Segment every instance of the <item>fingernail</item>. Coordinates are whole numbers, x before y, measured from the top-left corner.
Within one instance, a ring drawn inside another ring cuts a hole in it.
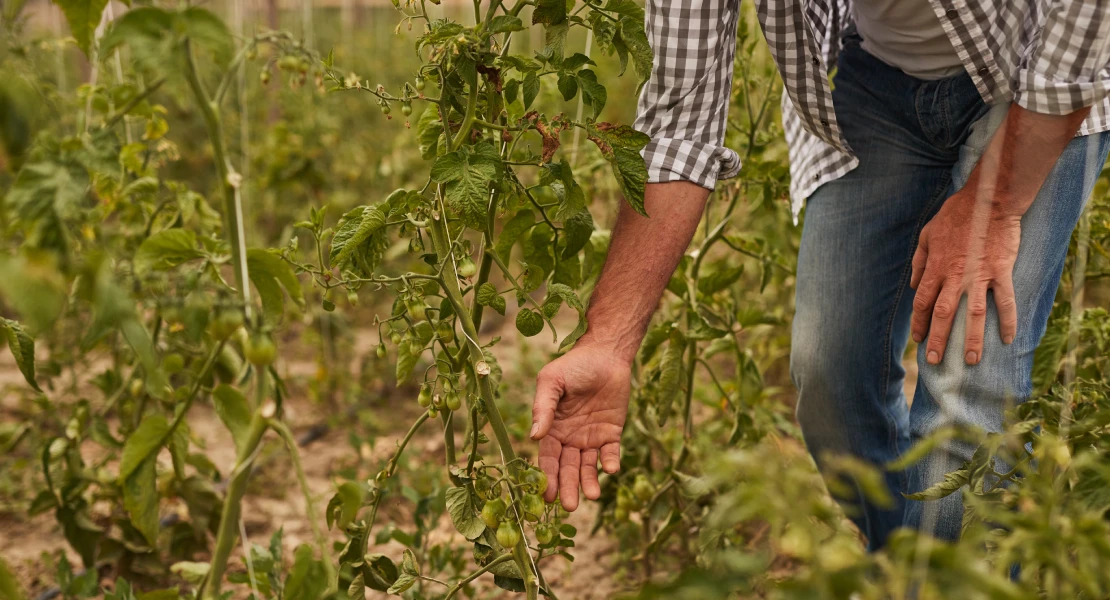
[[[538,431],[538,423],[535,423],[531,429],[529,438],[530,437],[534,439]]]
[[[1010,335],[1003,337],[1003,340],[1005,344],[1009,344],[1013,342],[1014,338],[1014,336]]]
[[[935,351],[929,351],[927,355],[927,363],[936,365],[939,361],[939,354]]]
[[[923,337],[921,334],[914,332],[912,335],[912,339],[913,339],[915,343],[921,343]]]
[[[965,355],[965,361],[970,364],[976,364],[978,356],[975,351],[968,351]]]

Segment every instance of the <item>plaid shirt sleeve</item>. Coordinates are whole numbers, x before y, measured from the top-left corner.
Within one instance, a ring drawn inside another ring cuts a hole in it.
[[[642,152],[648,171],[648,183],[688,180],[712,191],[718,179],[734,176],[740,171],[740,155],[723,145],[726,128],[733,69],[739,0],[646,0],[646,31],[655,56],[652,71],[639,99],[636,128],[653,138]]]
[[[1044,26],[1029,46],[1024,63],[1019,71],[1015,101],[1025,109],[1048,114],[1066,114],[1098,103],[1110,94],[1110,0],[1056,0],[1048,3],[1044,16]]]

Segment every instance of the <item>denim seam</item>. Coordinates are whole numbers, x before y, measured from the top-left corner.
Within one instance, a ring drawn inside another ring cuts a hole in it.
[[[884,364],[883,373],[884,391],[889,388],[889,379],[891,368],[892,338],[894,322],[906,287],[908,277],[912,270],[912,259],[904,267],[899,282],[895,300],[888,322],[885,335]],[[946,172],[938,192],[926,205],[915,227],[910,246],[910,253],[911,259],[920,238],[920,233],[925,225],[929,214],[940,199],[944,197],[951,182],[951,175]],[[897,427],[890,415],[889,411],[884,411],[884,416],[892,426],[888,429],[892,432],[888,442],[892,450],[897,451]]]

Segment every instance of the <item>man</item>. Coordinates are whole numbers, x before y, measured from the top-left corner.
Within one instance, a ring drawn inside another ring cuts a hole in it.
[[[797,414],[808,447],[820,465],[826,453],[847,453],[881,466],[942,425],[966,425],[999,432],[1007,406],[1030,396],[1033,352],[1043,334],[1065,260],[1069,240],[1110,145],[1110,0],[1048,0],[763,0],[757,2],[761,25],[784,82],[783,119],[790,153],[794,210],[808,200],[798,264],[791,374],[799,392]],[[644,154],[650,177],[646,192],[647,219],[621,206],[605,267],[589,304],[589,329],[572,350],[545,367],[538,376],[532,435],[540,444],[539,464],[549,476],[548,501],[558,493],[566,510],[577,508],[580,488],[587,499],[599,498],[598,463],[609,474],[619,470],[619,443],[629,400],[631,363],[667,281],[692,238],[715,180],[739,173],[739,155],[723,146],[739,0],[648,0],[647,25],[656,65],[639,102],[638,128],[653,137]],[[974,446],[954,443],[937,449],[909,472],[887,475],[896,506],[883,509],[858,496],[853,518],[876,549],[897,526],[912,526],[949,540],[958,537],[963,513],[959,493],[934,503],[904,502],[900,494],[923,490],[969,459]],[[920,376],[911,410],[904,395],[901,359],[910,336],[917,341]]]

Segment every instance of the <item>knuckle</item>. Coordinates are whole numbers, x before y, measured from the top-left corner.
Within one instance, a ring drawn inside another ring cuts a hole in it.
[[[952,316],[953,312],[952,305],[948,302],[940,301],[935,304],[934,309],[934,315],[939,318],[946,319]]]
[[[966,346],[970,348],[977,348],[981,346],[983,342],[983,338],[978,335],[969,335],[966,339]]]
[[[1012,309],[1016,308],[1016,302],[1013,296],[1008,295],[1004,295],[999,298],[996,298],[996,304],[998,305],[999,309],[1008,311]]]
[[[929,337],[928,347],[931,349],[941,349],[945,346],[946,338],[942,336],[938,335],[934,335]]]
[[[928,298],[923,294],[919,294],[914,297],[913,308],[917,311],[925,311],[929,309],[931,304]]]
[[[985,316],[987,311],[987,307],[985,301],[977,301],[969,304],[968,310],[970,315],[976,317],[980,317]]]

